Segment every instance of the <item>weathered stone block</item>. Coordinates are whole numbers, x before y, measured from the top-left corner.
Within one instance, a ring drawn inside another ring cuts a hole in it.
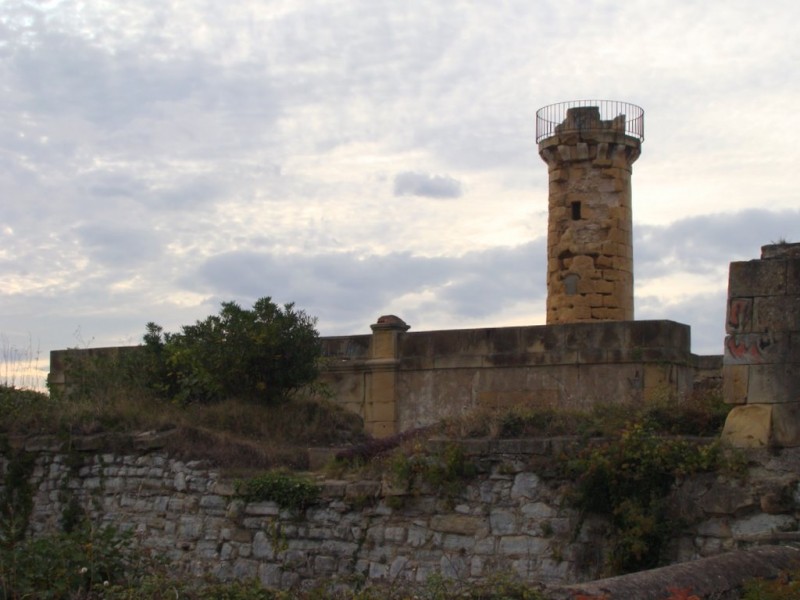
[[[786,531],[796,529],[797,521],[792,516],[786,515],[776,515],[758,514],[741,519],[731,524],[731,531],[734,539],[748,538],[767,534],[778,531]]]
[[[540,479],[535,473],[524,472],[516,475],[511,489],[510,496],[513,499],[537,499],[539,492],[541,483]]]
[[[506,535],[516,533],[520,530],[515,511],[497,508],[491,511],[489,517],[489,521],[491,528],[492,535]]]
[[[796,401],[779,404],[773,406],[773,415],[772,420],[773,428],[771,441],[773,445],[784,448],[800,446],[800,391],[795,387],[795,394]]]
[[[724,344],[724,365],[746,364],[746,365],[770,362],[767,356],[767,352],[772,344],[772,336],[765,333],[744,333],[740,334],[733,334],[726,336]]]
[[[206,495],[201,498],[199,502],[199,506],[204,509],[218,511],[224,511],[227,506],[227,498],[217,495]]]
[[[744,298],[738,297],[732,297],[728,300],[726,316],[726,332],[731,334],[736,333],[746,333],[752,331],[752,321],[753,299],[749,297]]]
[[[475,539],[470,535],[465,535],[448,533],[443,536],[441,545],[444,550],[450,552],[471,553],[475,544]]]
[[[787,260],[787,294],[795,296],[800,295],[800,259]]]
[[[453,533],[467,536],[471,536],[486,527],[484,519],[479,517],[453,514],[446,514],[444,515],[435,515],[431,518],[429,526],[431,530],[448,533]]]
[[[498,553],[507,556],[536,556],[543,554],[549,550],[549,542],[545,539],[522,535],[513,535],[509,536],[505,536],[501,538],[498,546]]]
[[[244,513],[248,515],[263,516],[277,516],[280,512],[279,506],[274,501],[265,501],[261,502],[249,502],[244,508]]]
[[[267,535],[267,533],[263,531],[258,531],[253,538],[252,547],[252,554],[254,558],[265,558],[271,560],[275,558],[275,552],[271,537]]]
[[[185,516],[180,518],[178,528],[178,536],[179,540],[183,540],[190,541],[199,539],[202,533],[202,517]]]
[[[749,365],[735,365],[727,364],[723,366],[723,398],[726,404],[743,404],[747,402],[748,394]]]
[[[770,296],[755,298],[753,302],[753,331],[760,332],[781,332],[800,331],[800,299],[796,296]]]
[[[741,297],[781,295],[786,294],[786,261],[771,261],[751,260],[753,261],[731,262],[729,270],[729,276],[728,293],[731,298]]]
[[[536,520],[551,519],[557,515],[557,510],[552,507],[548,504],[543,502],[532,502],[523,504],[521,508],[521,512],[525,517]]]
[[[750,365],[748,384],[748,403],[771,403],[794,402],[800,400],[800,372],[795,365],[779,363],[777,364],[766,364]]]
[[[369,403],[367,407],[367,417],[369,421],[375,421],[394,422],[396,418],[396,403],[393,401],[389,402],[377,402]]]
[[[776,404],[751,404],[735,407],[729,414],[723,431],[722,438],[737,447],[763,447],[770,446],[787,448],[800,446],[800,401]]]
[[[280,587],[281,583],[281,579],[283,571],[281,566],[276,564],[262,563],[258,567],[258,577],[260,581],[265,587],[274,588]]]
[[[754,404],[735,406],[727,416],[722,435],[722,439],[736,447],[753,448],[769,446],[772,423],[772,405]]]

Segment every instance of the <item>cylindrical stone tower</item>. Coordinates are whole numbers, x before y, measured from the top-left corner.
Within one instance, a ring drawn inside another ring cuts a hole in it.
[[[548,164],[549,178],[548,267],[547,282],[547,324],[634,319],[631,179],[632,165],[639,156],[643,134],[643,111],[639,106],[617,101],[589,100],[565,102],[547,106],[537,111],[537,139],[540,157]]]

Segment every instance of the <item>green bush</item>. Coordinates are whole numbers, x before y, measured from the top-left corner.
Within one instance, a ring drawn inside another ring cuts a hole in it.
[[[587,449],[566,463],[566,475],[576,481],[572,496],[573,505],[584,511],[609,517],[614,533],[610,567],[615,574],[655,567],[659,564],[663,549],[679,524],[672,520],[667,513],[667,498],[677,479],[693,473],[723,469],[728,466],[719,444],[698,445],[683,440],[662,437],[640,421],[629,426],[619,438]]]
[[[316,503],[320,492],[319,486],[305,478],[292,474],[278,471],[274,471],[244,480],[237,480],[236,485],[236,492],[238,496],[247,501],[273,501],[283,508],[302,510]]]
[[[467,459],[460,444],[449,444],[437,452],[430,454],[420,444],[409,450],[404,448],[394,453],[390,461],[389,467],[395,484],[410,492],[417,486],[422,486],[442,496],[448,503],[452,503],[457,495],[463,490],[467,482],[477,474],[477,466]]]
[[[8,452],[8,461],[3,481],[3,485],[0,489],[0,551],[5,548],[10,548],[24,539],[28,528],[30,516],[33,509],[33,495],[34,491],[30,481],[35,465],[35,455],[21,450]]]
[[[266,297],[256,301],[251,310],[243,309],[234,302],[223,303],[220,313],[182,328],[181,333],[162,333],[162,328],[154,323],[148,323],[144,341],[151,360],[153,380],[157,391],[183,403],[197,401],[210,403],[230,396],[270,403],[285,399],[293,392],[317,379],[321,347],[315,325],[316,320],[290,303],[281,308]]]
[[[36,539],[26,539],[14,544],[0,547],[0,598],[9,599],[35,598],[46,599],[77,598],[86,597],[93,587],[127,582],[138,575],[135,571],[130,534],[122,534],[112,527],[96,530],[86,526],[70,533],[63,533]]]

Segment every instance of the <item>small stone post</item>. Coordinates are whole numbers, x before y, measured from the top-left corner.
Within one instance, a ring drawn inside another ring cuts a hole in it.
[[[370,348],[370,358],[365,362],[368,370],[365,395],[364,418],[366,431],[377,438],[388,437],[398,432],[397,418],[396,377],[399,364],[399,337],[411,327],[395,315],[386,315],[378,318],[377,322],[370,326],[373,332]]]
[[[761,260],[730,263],[723,371],[723,393],[726,403],[737,405],[729,413],[723,432],[723,438],[740,447],[785,447],[800,446],[800,243],[784,244],[763,246]]]
[[[634,319],[631,181],[632,165],[639,157],[643,135],[643,110],[631,104],[609,101],[579,101],[551,105],[537,111],[537,138],[540,156],[548,164],[549,178],[548,268],[547,281],[547,324]]]

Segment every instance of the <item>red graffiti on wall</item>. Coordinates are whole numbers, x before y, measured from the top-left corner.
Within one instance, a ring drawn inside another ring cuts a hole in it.
[[[731,335],[726,337],[725,344],[725,350],[726,358],[731,358],[734,362],[751,364],[764,362],[764,356],[767,349],[775,343],[772,335],[768,332],[763,334],[753,334]]]
[[[751,305],[751,299],[732,299],[729,305],[727,325],[728,325],[728,331],[741,331],[748,323],[750,319]]]
[[[757,343],[748,343],[744,340],[738,342],[736,336],[728,336],[726,340],[726,354],[738,362],[752,363],[753,362],[761,362],[761,359]]]

